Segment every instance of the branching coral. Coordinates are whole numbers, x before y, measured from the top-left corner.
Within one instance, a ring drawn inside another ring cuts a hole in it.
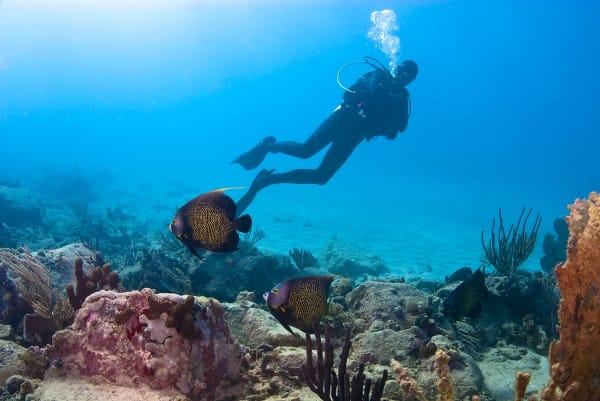
[[[312,252],[308,250],[296,248],[292,248],[289,252],[290,257],[293,259],[294,263],[299,270],[303,270],[307,267],[313,267],[317,265],[318,259],[314,256]]]
[[[527,226],[528,220],[533,210],[534,209],[530,209],[525,216],[525,208],[523,208],[516,224],[511,224],[507,233],[504,227],[501,208],[499,211],[499,218],[498,233],[495,232],[496,218],[493,219],[491,231],[491,237],[486,246],[484,239],[484,233],[482,230],[481,241],[484,252],[484,260],[495,267],[498,272],[506,276],[511,277],[516,273],[517,269],[530,255],[534,247],[541,222],[541,217],[537,215],[530,232],[527,232]]]
[[[324,401],[380,401],[384,386],[387,379],[387,371],[382,372],[382,377],[373,382],[364,375],[364,363],[360,364],[358,370],[351,380],[348,375],[346,368],[351,345],[350,332],[346,332],[337,374],[333,371],[333,346],[331,342],[331,327],[326,324],[324,345],[321,340],[321,334],[319,328],[315,327],[315,335],[317,351],[317,362],[315,367],[312,352],[312,344],[310,335],[306,333],[306,343],[307,363],[305,367],[305,376],[310,389]]]
[[[75,270],[76,284],[75,288],[72,284],[67,285],[66,290],[70,304],[75,310],[79,309],[87,296],[97,291],[105,288],[114,290],[118,288],[119,278],[118,273],[112,272],[110,263],[105,263],[101,266],[94,267],[90,270],[89,274],[85,274],[83,267],[83,261],[80,257],[75,260]]]

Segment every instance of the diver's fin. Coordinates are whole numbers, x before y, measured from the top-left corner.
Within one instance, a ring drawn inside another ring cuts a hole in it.
[[[238,163],[247,170],[253,169],[259,166],[265,158],[268,152],[268,145],[269,145],[275,142],[275,138],[271,136],[265,138],[250,150],[242,154],[232,161],[232,163]]]

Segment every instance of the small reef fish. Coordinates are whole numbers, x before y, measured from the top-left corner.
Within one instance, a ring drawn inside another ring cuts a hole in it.
[[[478,269],[461,283],[452,291],[448,295],[443,302],[443,313],[452,317],[453,319],[458,320],[464,317],[477,318],[481,316],[483,303],[488,298],[488,291],[485,285],[485,276],[482,270]]]
[[[297,335],[291,330],[290,326],[297,328],[306,333],[311,333],[314,331],[313,327],[327,311],[327,297],[333,276],[307,276],[303,277],[298,277],[287,280],[277,285],[269,292],[263,294],[263,297],[269,307],[270,311],[281,324],[291,333]]]
[[[178,209],[169,229],[195,256],[202,258],[198,251],[200,249],[214,252],[229,253],[238,249],[239,237],[237,231],[245,233],[250,231],[252,223],[250,215],[246,214],[236,219],[236,205],[232,198],[225,195],[224,191],[233,188],[222,188],[205,193],[194,198]]]

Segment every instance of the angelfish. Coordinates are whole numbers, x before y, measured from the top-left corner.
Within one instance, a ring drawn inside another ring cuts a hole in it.
[[[239,237],[237,231],[244,233],[250,232],[252,222],[250,215],[246,214],[236,219],[236,205],[232,198],[226,195],[224,191],[231,188],[222,188],[205,193],[194,198],[178,209],[169,229],[195,256],[202,258],[198,251],[203,250],[226,253],[232,252],[238,249]]]
[[[307,276],[289,279],[277,285],[269,292],[263,293],[263,298],[266,302],[271,312],[280,323],[291,333],[297,335],[291,330],[290,326],[297,328],[306,333],[311,333],[314,331],[313,327],[327,311],[327,297],[333,276]]]

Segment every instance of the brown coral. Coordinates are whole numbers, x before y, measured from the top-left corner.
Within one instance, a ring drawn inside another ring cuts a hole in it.
[[[75,275],[76,279],[76,284],[75,288],[71,283],[67,285],[66,290],[70,304],[76,311],[80,308],[85,298],[95,292],[105,288],[114,290],[118,289],[119,279],[118,273],[111,271],[111,263],[106,263],[101,266],[96,266],[91,269],[87,275],[83,268],[83,261],[80,257],[74,260]]]
[[[578,200],[569,207],[571,213],[567,220],[570,231],[567,253],[568,257],[566,263],[557,266],[555,270],[562,297],[559,310],[560,324],[560,339],[552,344],[550,352],[551,372],[551,380],[541,398],[546,401],[561,400],[567,401],[584,400],[600,400],[600,348],[598,344],[600,325],[600,194],[592,192],[587,200]]]

